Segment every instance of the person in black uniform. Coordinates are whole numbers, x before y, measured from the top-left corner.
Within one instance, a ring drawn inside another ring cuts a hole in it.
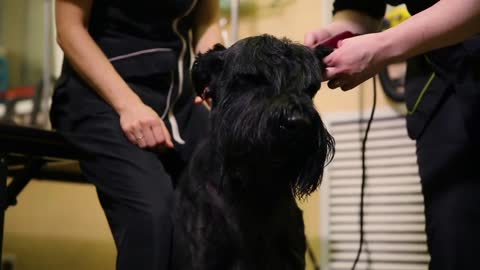
[[[143,0],[56,0],[57,40],[64,52],[65,58],[61,75],[55,86],[50,115],[53,128],[66,134],[76,144],[93,154],[93,158],[80,161],[82,171],[87,180],[95,185],[113,235],[117,251],[117,269],[152,270],[168,269],[169,265],[172,226],[170,216],[174,184],[185,166],[198,141],[206,133],[208,112],[205,106],[194,104],[194,96],[189,76],[190,52],[203,52],[222,40],[218,23],[219,9],[217,0],[167,0],[163,1]]]
[[[479,269],[478,260],[480,253],[480,174],[479,166],[480,106],[480,0],[465,0],[461,1],[447,0],[438,1],[432,0],[373,0],[369,1],[347,0],[335,0],[334,5],[334,18],[332,23],[323,28],[305,34],[305,45],[313,46],[332,36],[347,30],[362,35],[343,40],[335,51],[324,60],[327,65],[326,78],[330,87],[349,90],[373,76],[387,64],[408,59],[406,85],[406,95],[408,112],[407,125],[409,136],[416,140],[418,165],[425,205],[427,242],[431,259],[430,270],[466,270]],[[382,32],[377,32],[387,4],[396,5],[404,2],[413,16],[399,25]]]

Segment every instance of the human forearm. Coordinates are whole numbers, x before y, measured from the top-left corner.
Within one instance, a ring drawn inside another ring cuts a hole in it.
[[[68,31],[64,31],[60,26],[58,33],[58,41],[70,63],[79,74],[107,103],[109,103],[120,116],[120,124],[124,133],[131,142],[142,148],[150,148],[160,145],[160,146],[173,147],[170,135],[165,125],[156,113],[149,107],[143,104],[139,97],[134,93],[115,70],[103,53],[90,37],[88,33],[81,26],[78,30],[71,26]]]
[[[381,20],[371,17],[361,12],[353,10],[343,10],[338,12],[333,16],[333,20],[331,24],[327,25],[325,28],[330,31],[334,34],[345,31],[349,31],[356,34],[362,34],[374,32],[378,31],[380,26]]]
[[[117,111],[122,130],[130,142],[142,148],[165,147],[174,147],[169,132],[160,116],[150,107],[145,105],[117,72],[106,56],[87,31],[93,0],[57,0],[55,4],[57,33],[57,40],[69,62],[81,77],[108,103]]]
[[[441,0],[433,6],[420,13],[416,14],[406,21],[383,32],[354,37],[340,41],[337,48],[323,60],[328,66],[325,73],[325,79],[330,81],[328,85],[332,88],[340,87],[344,90],[351,89],[378,73],[386,64],[405,60],[415,55],[457,43],[475,34],[480,32],[480,0],[464,0],[460,1],[446,0]]]
[[[108,103],[118,112],[124,109],[127,105],[137,102],[141,102],[137,95],[133,92],[116,71],[103,53],[90,37],[86,30],[81,27],[74,27],[72,26],[64,30],[59,26],[57,37],[58,42],[69,62],[84,80]]]
[[[334,17],[332,22],[325,26],[316,30],[306,33],[304,39],[304,44],[311,47],[314,47],[326,40],[342,32],[349,31],[355,34],[363,34],[372,32],[376,32],[379,28],[380,24],[380,20],[367,15],[364,13],[354,10],[347,9],[345,10],[341,10],[335,13]]]
[[[417,14],[401,24],[378,34],[376,38],[380,45],[379,53],[381,58],[385,58],[387,63],[406,60],[411,57],[431,50],[448,46],[458,43],[476,34],[480,33],[480,0],[464,0],[460,1],[446,0],[441,0],[431,7]]]
[[[215,0],[205,0],[200,2],[195,12],[195,20],[193,30],[193,42],[195,55],[196,54],[204,52],[213,47],[214,44],[220,43],[224,43],[221,33],[219,22],[220,17],[219,10],[219,1]]]
[[[207,50],[212,48],[215,44],[219,43],[223,44],[224,43],[223,39],[221,35],[220,27],[217,23],[213,23],[204,28],[201,35],[195,43],[195,54],[206,52]]]
[[[55,13],[57,33],[57,40],[65,55],[69,62],[82,78],[118,112],[130,104],[141,101],[140,100],[117,73],[107,58],[94,41],[87,30],[93,0],[57,0],[55,6]]]

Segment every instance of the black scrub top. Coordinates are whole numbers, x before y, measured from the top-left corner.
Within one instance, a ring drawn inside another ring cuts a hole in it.
[[[414,139],[419,138],[433,115],[439,108],[447,95],[454,93],[459,102],[465,120],[466,132],[474,138],[480,135],[480,125],[477,124],[480,119],[480,35],[476,35],[460,43],[447,47],[431,51],[408,60],[406,80],[406,105],[409,112],[407,116],[407,128],[410,137]],[[334,3],[333,12],[350,9],[362,12],[374,18],[382,19],[386,9],[386,4],[394,5],[405,4],[412,16],[434,5],[437,1],[433,0],[337,0]]]
[[[189,73],[191,53],[189,32],[193,24],[194,10],[197,0],[93,0],[88,30],[90,34],[117,71],[143,101],[158,113],[163,119],[170,131],[177,150],[181,151],[186,160],[199,139],[206,131],[205,125],[209,112],[202,106],[194,105],[194,92],[192,88]],[[115,113],[111,107],[92,89],[85,83],[65,59],[60,77],[56,83],[52,103],[51,118],[53,127],[65,131],[74,131],[76,123],[92,114],[108,111]],[[71,121],[59,121],[68,117]]]
[[[386,4],[394,5],[406,4],[409,12],[413,15],[429,7],[434,4],[437,0],[335,0],[333,11],[334,13],[340,10],[349,9],[360,11],[369,15],[370,16],[378,19],[383,17],[386,9]]]
[[[120,74],[125,78],[140,76],[147,76],[154,73],[167,72],[175,68],[179,64],[185,68],[189,67],[190,55],[190,44],[188,32],[192,25],[192,12],[197,0],[94,0],[90,20],[89,31],[93,38],[110,60]]]
[[[178,86],[177,92],[183,92],[185,85],[189,83],[188,78],[188,72],[190,64],[190,39],[188,34],[193,22],[193,10],[198,0],[94,0],[92,5],[89,26],[89,32],[91,36],[113,65],[119,74],[127,81],[136,80],[158,74],[165,75],[174,72],[175,81]],[[64,61],[62,73],[57,84],[61,85],[68,77],[77,77],[67,60]],[[186,89],[191,93],[190,89]]]

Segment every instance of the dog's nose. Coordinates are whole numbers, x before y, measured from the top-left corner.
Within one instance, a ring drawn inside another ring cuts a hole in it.
[[[310,119],[304,116],[298,115],[291,115],[293,116],[289,116],[283,124],[283,126],[286,130],[291,131],[303,131],[308,129],[311,127],[311,123]]]

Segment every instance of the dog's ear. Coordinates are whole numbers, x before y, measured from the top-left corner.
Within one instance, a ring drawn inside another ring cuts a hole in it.
[[[200,53],[196,58],[193,64],[191,72],[192,82],[195,90],[198,95],[201,96],[204,94],[204,90],[210,85],[212,81],[218,74],[223,68],[223,52],[226,48],[221,44],[216,44],[213,48],[204,53]]]

